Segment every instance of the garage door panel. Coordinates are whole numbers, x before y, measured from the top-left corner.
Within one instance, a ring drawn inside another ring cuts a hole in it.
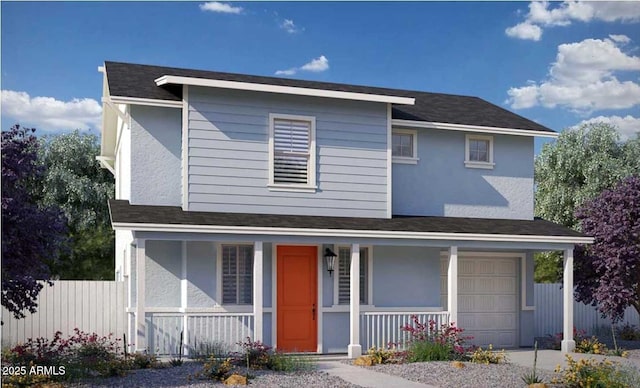
[[[465,329],[464,335],[470,335],[475,338],[469,342],[477,345],[484,346],[491,344],[496,348],[505,348],[517,346],[518,299],[517,288],[517,269],[518,262],[516,258],[494,258],[484,257],[467,257],[459,259],[458,290],[458,319],[457,326]],[[441,299],[444,307],[447,303],[447,276],[448,260],[441,261]]]

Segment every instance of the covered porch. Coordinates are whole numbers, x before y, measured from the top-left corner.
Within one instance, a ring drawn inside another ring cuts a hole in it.
[[[401,327],[410,323],[414,314],[423,322],[433,320],[440,324],[452,322],[463,328],[470,327],[482,338],[504,340],[506,347],[529,346],[533,344],[533,251],[562,250],[565,257],[565,290],[573,290],[573,245],[579,243],[589,243],[589,239],[551,223],[534,221],[464,219],[455,225],[438,217],[427,217],[375,220],[376,224],[345,218],[244,215],[245,219],[215,218],[216,213],[190,213],[174,207],[132,206],[122,201],[112,201],[111,208],[115,228],[130,234],[121,273],[129,286],[129,337],[133,343],[132,349],[160,354],[177,354],[181,335],[186,355],[207,351],[207,347],[226,346],[229,350],[248,338],[282,349],[326,353],[347,352],[350,357],[356,357],[371,346],[384,347],[390,343],[402,345],[407,338]],[[565,292],[563,352],[573,350],[572,292]],[[504,330],[484,330],[500,321],[509,326]],[[331,269],[327,250],[336,255]],[[510,233],[517,226],[523,234]],[[307,342],[294,342],[303,335]],[[302,277],[304,281],[288,280]]]

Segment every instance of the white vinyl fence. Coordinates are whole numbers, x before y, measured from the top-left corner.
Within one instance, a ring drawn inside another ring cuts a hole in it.
[[[31,338],[43,337],[49,339],[53,337],[56,331],[61,331],[65,337],[74,333],[75,327],[85,332],[106,336],[112,333],[115,337],[122,338],[122,334],[126,331],[126,288],[124,282],[108,281],[54,281],[53,287],[45,284],[38,297],[38,311],[33,314],[26,312],[26,318],[18,319],[2,307],[2,346],[12,346]]]
[[[553,335],[562,331],[563,311],[563,301],[561,284],[554,284],[536,283],[534,287],[535,317],[535,333],[536,337],[541,337],[549,334]],[[611,321],[607,318],[602,318],[601,314],[596,307],[575,301],[574,304],[574,325],[577,330],[586,330],[587,334],[594,334],[594,330],[604,327],[611,327]],[[638,313],[632,308],[628,308],[625,313],[624,320],[618,324],[628,323],[633,325],[640,326],[640,319]]]

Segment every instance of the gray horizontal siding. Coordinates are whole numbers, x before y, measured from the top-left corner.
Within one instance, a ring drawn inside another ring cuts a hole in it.
[[[385,217],[387,208],[386,109],[384,104],[334,100],[308,97],[294,97],[262,93],[235,91],[220,92],[213,89],[191,88],[189,96],[189,209],[199,211],[218,211],[370,217]],[[267,186],[269,181],[268,148],[269,113],[311,116],[316,117],[316,177],[318,190],[314,193],[279,191],[270,191]]]

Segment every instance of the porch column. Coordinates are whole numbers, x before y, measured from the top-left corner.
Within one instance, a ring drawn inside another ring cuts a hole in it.
[[[188,347],[189,340],[188,323],[188,317],[186,313],[187,311],[188,305],[187,288],[188,290],[187,259],[187,241],[182,241],[182,252],[181,275],[181,310],[183,314],[183,324],[182,322],[183,330],[183,348],[181,350],[185,356],[189,354]]]
[[[263,341],[263,243],[257,240],[254,244],[253,280],[253,304],[254,326],[254,341]]]
[[[142,352],[146,350],[146,333],[145,310],[145,273],[146,255],[145,244],[146,240],[142,239],[137,239],[136,246],[136,304],[135,325],[136,329],[135,338],[135,345],[136,351]]]
[[[359,341],[360,305],[360,289],[359,285],[360,275],[360,251],[359,244],[352,244],[351,249],[350,278],[350,343],[348,346],[348,358],[356,358],[362,355],[362,351]]]
[[[458,246],[451,246],[449,250],[448,275],[447,276],[447,309],[449,313],[449,322],[454,323],[459,327],[458,316]]]
[[[563,283],[563,339],[561,343],[561,349],[564,354],[575,350],[575,341],[573,337],[573,317],[574,295],[573,270],[573,249],[565,249],[564,254]]]

